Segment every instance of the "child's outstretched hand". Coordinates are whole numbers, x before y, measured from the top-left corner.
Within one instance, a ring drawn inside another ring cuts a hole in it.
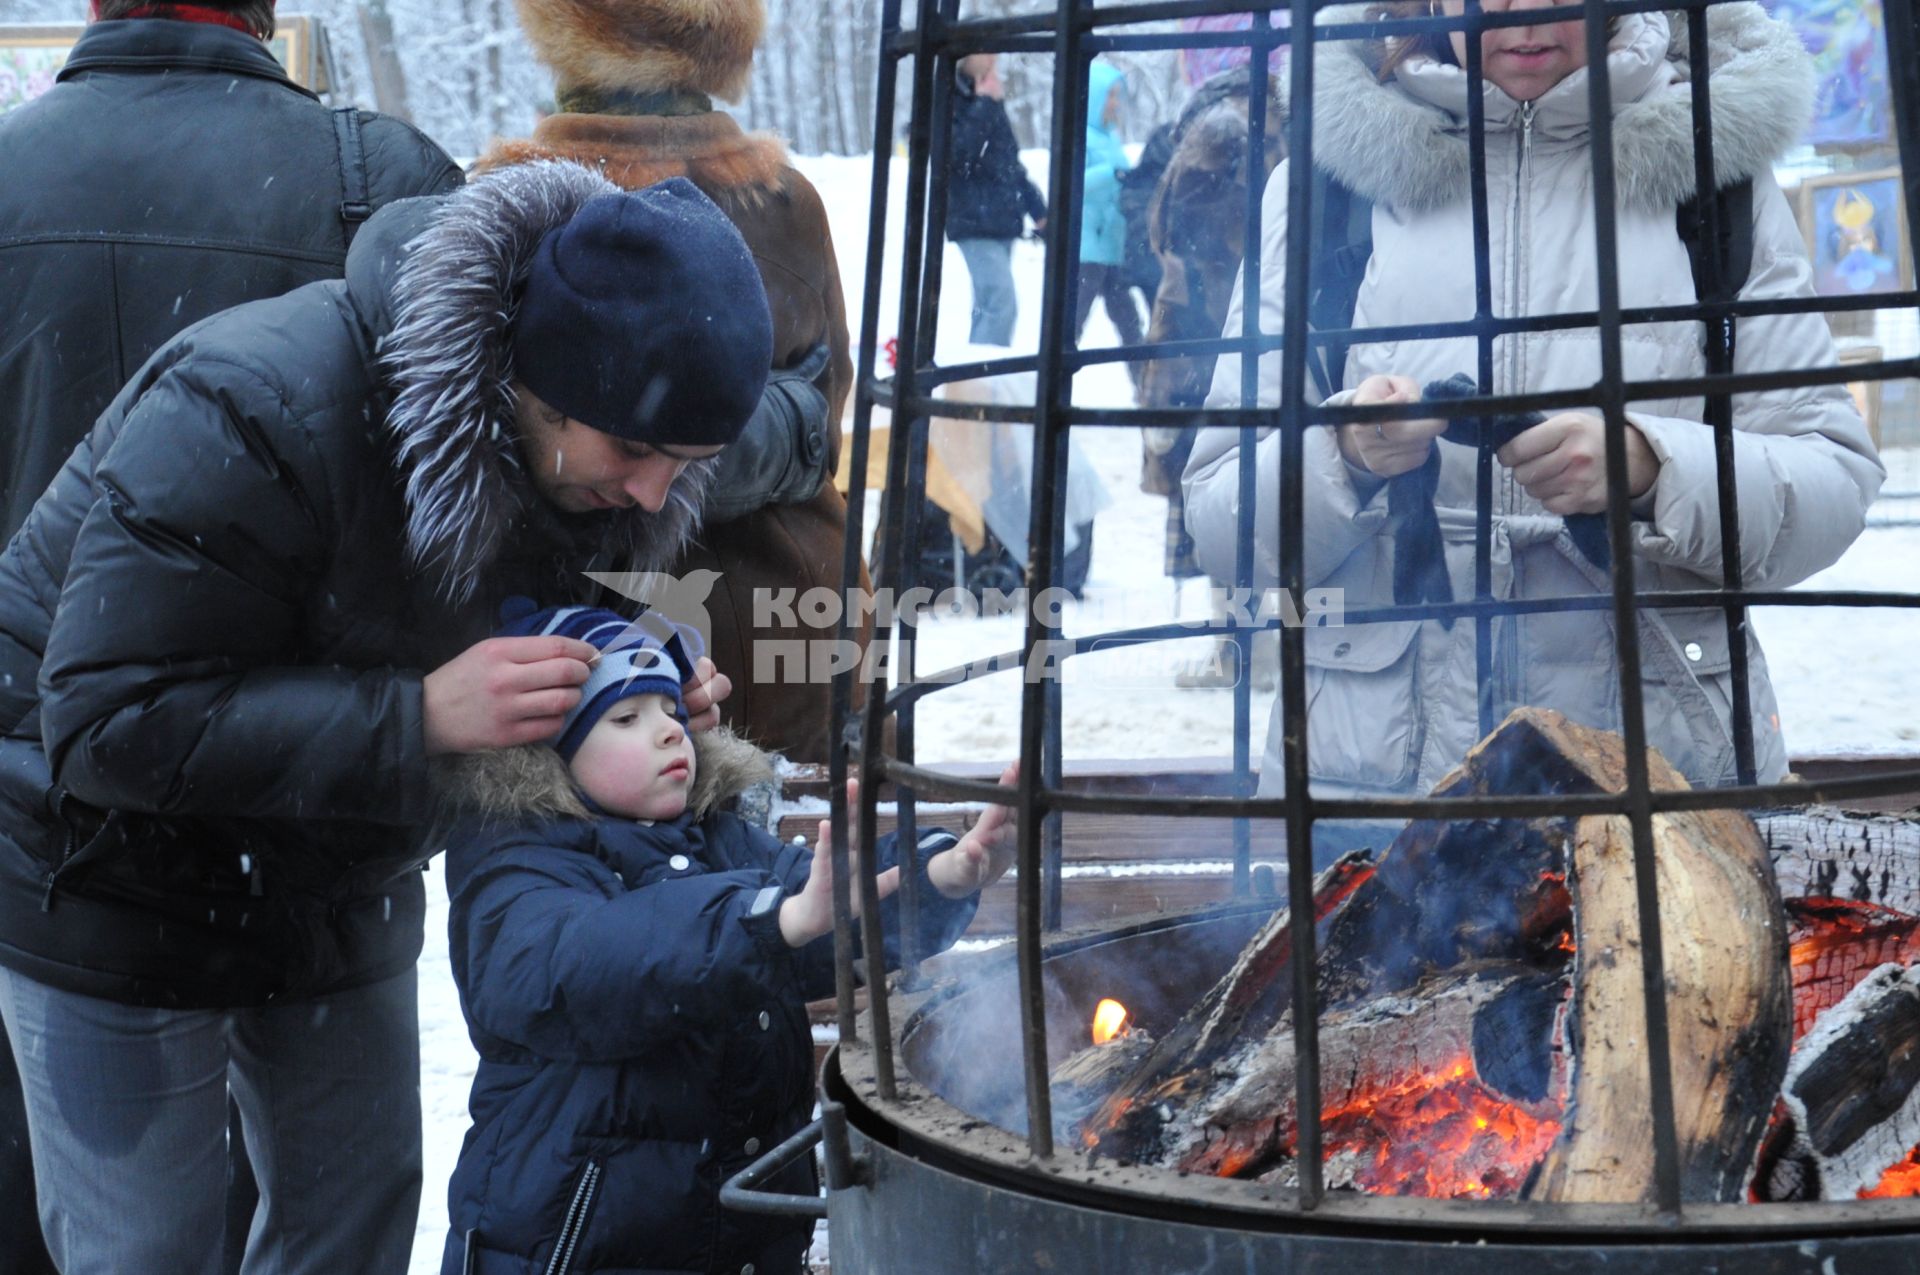
[[[832,829],[831,820],[821,820],[809,876],[801,891],[782,901],[779,914],[780,932],[789,946],[798,948],[833,931],[833,864],[831,851]],[[861,893],[857,883],[860,866],[857,826],[849,831],[849,869],[855,884],[851,894],[852,916],[858,918],[861,913]],[[884,899],[896,891],[899,884],[899,870],[897,866],[877,874],[878,897]],[[847,809],[852,812],[858,805],[858,781],[850,778],[847,783]]]
[[[984,814],[955,846],[932,857],[927,864],[928,877],[943,896],[956,899],[975,893],[999,879],[1012,864],[1016,851],[1016,828],[1013,807],[995,804],[988,806]],[[1018,783],[1019,764],[1016,760],[1004,770],[998,781],[1003,787]]]

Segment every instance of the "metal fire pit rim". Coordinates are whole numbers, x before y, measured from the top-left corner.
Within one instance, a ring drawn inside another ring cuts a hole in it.
[[[1920,1233],[1920,1199],[1713,1204],[1688,1203],[1677,1218],[1650,1205],[1557,1204],[1519,1201],[1454,1201],[1328,1192],[1315,1209],[1302,1211],[1296,1190],[1094,1159],[1064,1150],[1044,1164],[1035,1160],[1024,1138],[970,1114],[943,1099],[902,1067],[896,1076],[897,1100],[882,1099],[870,1041],[873,1023],[871,1010],[861,1013],[861,1037],[835,1045],[822,1067],[822,1092],[846,1106],[850,1121],[867,1137],[904,1155],[958,1175],[1086,1208],[1205,1226],[1455,1242],[1537,1243],[1544,1231],[1561,1240],[1598,1244],[1718,1242],[1736,1236],[1809,1239],[1870,1233]],[[1281,901],[1256,899],[1173,911],[1058,932],[1044,946],[1043,961],[1108,942],[1211,919],[1273,910]],[[966,979],[954,975],[917,989],[893,993],[894,1056],[904,1058],[907,1038],[943,1003],[963,993],[974,979],[1017,961],[1013,944],[969,961]]]

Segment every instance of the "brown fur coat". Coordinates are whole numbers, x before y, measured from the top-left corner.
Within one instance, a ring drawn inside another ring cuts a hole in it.
[[[728,213],[753,252],[766,286],[775,332],[775,366],[792,366],[823,341],[831,356],[818,384],[829,402],[828,463],[837,465],[843,413],[854,381],[844,297],[824,205],[812,185],[786,162],[785,150],[772,136],[745,133],[729,115],[699,107],[698,94],[734,91],[744,84],[760,23],[758,0],[519,0],[520,13],[539,54],[558,72],[563,98],[571,88],[590,87],[607,97],[609,114],[557,114],[541,121],[531,139],[498,144],[479,168],[561,157],[593,166],[623,188],[635,189],[675,176],[686,176]],[[706,604],[713,621],[711,656],[735,686],[723,709],[726,722],[754,742],[799,762],[827,760],[830,686],[772,682],[786,667],[755,669],[754,652],[764,642],[836,638],[837,629],[751,624],[755,589],[840,588],[846,521],[845,502],[829,481],[809,502],[764,507],[747,516],[707,526],[672,572],[713,569],[722,577]],[[670,109],[692,113],[650,114],[647,95],[679,95]],[[693,40],[677,22],[700,15],[704,34]]]

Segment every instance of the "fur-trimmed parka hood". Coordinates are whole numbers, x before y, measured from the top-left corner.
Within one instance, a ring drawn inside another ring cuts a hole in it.
[[[553,70],[561,89],[584,88],[641,94],[691,91],[736,100],[745,88],[765,20],[761,0],[515,0],[519,17],[539,59]]]
[[[385,421],[404,483],[408,560],[454,602],[466,600],[509,539],[530,524],[553,519],[525,475],[516,425],[510,330],[535,248],[547,231],[568,221],[587,200],[619,188],[578,163],[548,161],[492,172],[439,201],[410,201],[382,211],[357,236],[347,269],[349,291],[376,341],[390,402]],[[636,509],[602,516],[605,550],[633,570],[663,570],[697,530],[698,516],[716,461],[689,464],[658,514]],[[567,519],[585,529],[586,514]]]
[[[592,817],[564,761],[551,745],[542,743],[453,757],[436,767],[436,785],[445,820],[472,819],[487,823]],[[695,775],[686,810],[697,820],[754,787],[775,782],[771,756],[724,728],[694,733]]]
[[[1314,159],[1347,186],[1374,201],[1412,212],[1466,198],[1469,179],[1466,73],[1459,67],[1416,55],[1385,84],[1377,79],[1378,48],[1355,40],[1320,45],[1315,64]],[[1730,3],[1708,9],[1713,142],[1717,181],[1724,187],[1763,171],[1799,138],[1812,113],[1816,83],[1812,65],[1796,35],[1755,3]],[[1626,206],[1650,210],[1675,206],[1695,193],[1687,16],[1679,12],[1623,15],[1615,31],[1607,63],[1614,99],[1613,142],[1619,195]],[[1541,96],[1533,111],[1534,126],[1549,136],[1572,136],[1587,131],[1587,69],[1581,69]],[[1489,82],[1483,90],[1489,135],[1514,127],[1520,105]],[[1322,24],[1360,21],[1366,10],[1352,6],[1322,10]]]

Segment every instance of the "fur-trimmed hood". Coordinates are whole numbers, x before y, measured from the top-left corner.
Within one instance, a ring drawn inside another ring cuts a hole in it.
[[[765,20],[761,0],[515,0],[521,23],[539,59],[553,70],[562,90],[579,87],[643,94],[691,90],[734,100],[744,91]]]
[[[552,746],[543,743],[451,757],[435,767],[436,790],[446,820],[476,819],[484,823],[592,817],[564,762]],[[696,820],[755,787],[776,781],[770,755],[723,727],[694,734],[695,778],[689,793],[688,811]]]
[[[357,237],[348,266],[348,287],[377,340],[381,367],[392,400],[386,417],[404,487],[410,565],[435,577],[443,594],[457,602],[468,598],[512,534],[547,514],[526,477],[517,441],[510,332],[534,250],[547,231],[568,221],[587,200],[619,188],[582,165],[549,160],[491,172],[423,211],[421,200],[381,213]],[[631,511],[607,517],[605,549],[635,570],[663,570],[693,535],[716,461],[692,463],[675,483],[662,512]]]
[[[1469,179],[1466,73],[1459,67],[1416,56],[1386,84],[1377,80],[1378,48],[1355,40],[1320,45],[1315,64],[1314,159],[1347,186],[1374,201],[1413,212],[1466,198]],[[1812,113],[1816,83],[1812,63],[1794,32],[1755,3],[1730,3],[1708,9],[1713,145],[1717,179],[1723,187],[1763,171],[1801,135]],[[1694,183],[1687,16],[1679,12],[1623,15],[1612,39],[1607,64],[1614,95],[1613,143],[1620,196],[1625,206],[1650,210],[1674,206],[1693,195]],[[1540,97],[1534,124],[1548,136],[1570,137],[1586,133],[1587,70],[1583,68]],[[1514,127],[1520,105],[1490,82],[1483,86],[1488,134]],[[1322,10],[1322,24],[1356,22],[1365,14],[1361,5]]]

